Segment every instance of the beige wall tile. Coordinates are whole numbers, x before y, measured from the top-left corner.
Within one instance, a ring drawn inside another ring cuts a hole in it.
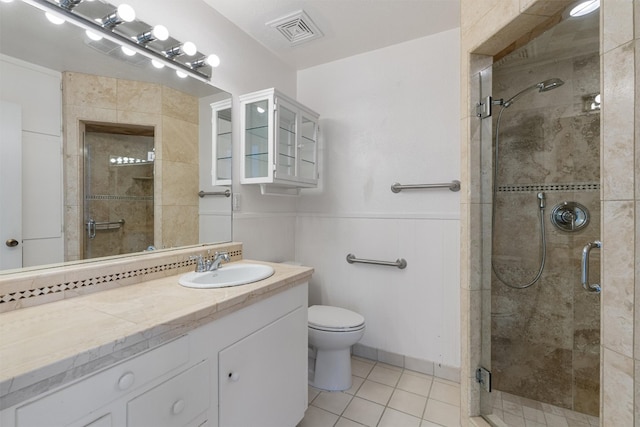
[[[634,5],[632,0],[607,0],[601,2],[601,22],[603,26],[601,31],[602,37],[601,44],[603,53],[606,53],[632,40],[634,36]]]
[[[163,231],[162,231],[164,247],[177,247],[191,244],[198,239],[199,224],[198,213],[198,206],[163,206]]]
[[[556,0],[544,2],[536,0],[520,0],[520,12],[534,15],[549,16],[553,16],[557,14],[560,14],[571,4],[576,0]]]
[[[151,114],[161,114],[162,108],[161,98],[162,96],[162,86],[157,84],[119,79],[117,82],[117,110],[141,112]]]
[[[603,98],[602,120],[605,125],[602,131],[602,170],[603,180],[602,196],[604,200],[628,200],[634,198],[634,148],[635,120],[634,105],[635,99],[634,48],[632,43],[628,43],[604,54],[603,59],[604,72],[602,78],[602,84],[604,89]]]
[[[630,426],[634,425],[634,368],[633,359],[619,354],[614,351],[605,348],[602,354],[603,360],[604,374],[602,375],[603,401],[601,404],[603,408],[601,415],[601,425],[606,426]]]
[[[197,125],[199,121],[198,104],[198,99],[188,95],[167,87],[162,87],[162,113],[163,115],[172,117],[193,123]]]
[[[173,118],[168,116],[164,116],[162,121],[163,125],[163,140],[162,159],[169,161],[187,163],[194,165],[197,170],[199,161],[199,130],[197,125],[183,120]]]
[[[72,105],[84,107],[89,106],[95,108],[99,108],[116,109],[117,99],[117,90],[116,79],[112,78],[85,74],[70,72],[65,72],[63,75],[63,103],[66,105]]]
[[[162,183],[163,201],[163,206],[199,206],[199,201],[198,192],[199,180],[198,169],[193,165],[185,163],[168,161],[163,160],[163,179]]]
[[[635,218],[633,202],[612,202],[604,201],[603,206],[603,223],[602,234],[605,253],[603,257],[602,326],[603,331],[602,344],[607,347],[629,357],[633,357],[634,285],[633,281],[635,264],[634,260],[635,236],[634,230]]]

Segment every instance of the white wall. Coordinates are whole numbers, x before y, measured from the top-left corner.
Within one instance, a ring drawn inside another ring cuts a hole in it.
[[[392,193],[389,187],[395,182],[407,184],[448,182],[459,177],[459,33],[456,29],[304,70],[298,73],[298,100],[321,114],[322,161],[321,174],[323,189],[313,194],[305,191],[298,201],[298,218],[295,231],[296,259],[315,268],[310,290],[310,302],[342,306],[360,312],[366,319],[367,329],[361,344],[391,352],[455,367],[459,367],[459,194],[445,190],[421,190]],[[392,261],[402,257],[408,261],[407,269],[346,263],[345,256],[353,252],[357,257]]]
[[[22,107],[22,249],[23,267],[61,262],[64,258],[64,244],[62,232],[62,184],[61,89],[61,74],[56,72],[6,56],[0,56],[0,99],[18,104]]]

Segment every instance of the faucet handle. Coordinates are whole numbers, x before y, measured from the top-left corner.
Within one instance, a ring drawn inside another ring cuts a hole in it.
[[[214,260],[219,258],[228,262],[230,261],[230,257],[227,251],[218,252],[216,251],[214,255]]]
[[[195,271],[198,272],[202,272],[206,271],[205,262],[202,256],[203,255],[197,254],[199,255],[193,255],[188,258],[191,260],[196,260],[196,267]]]

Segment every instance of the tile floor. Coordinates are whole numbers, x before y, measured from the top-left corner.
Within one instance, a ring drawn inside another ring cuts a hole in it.
[[[599,418],[565,409],[544,403],[517,396],[504,392],[493,390],[492,393],[493,414],[501,419],[504,423],[510,427],[539,427],[543,426],[556,427],[586,427],[599,426]]]
[[[459,426],[460,387],[457,383],[363,358],[353,357],[352,362],[353,383],[351,389],[344,392],[325,392],[309,386],[309,405],[304,418],[297,427],[359,427],[363,426],[380,427],[410,427]]]

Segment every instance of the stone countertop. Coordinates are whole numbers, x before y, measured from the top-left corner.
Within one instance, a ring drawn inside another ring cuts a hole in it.
[[[313,268],[244,260],[237,263],[250,262],[271,265],[276,271],[267,279],[241,286],[212,289],[191,289],[178,284],[179,275],[171,276],[69,299],[0,314],[0,410],[14,405],[22,401],[164,342],[239,309],[309,280],[313,272]]]

